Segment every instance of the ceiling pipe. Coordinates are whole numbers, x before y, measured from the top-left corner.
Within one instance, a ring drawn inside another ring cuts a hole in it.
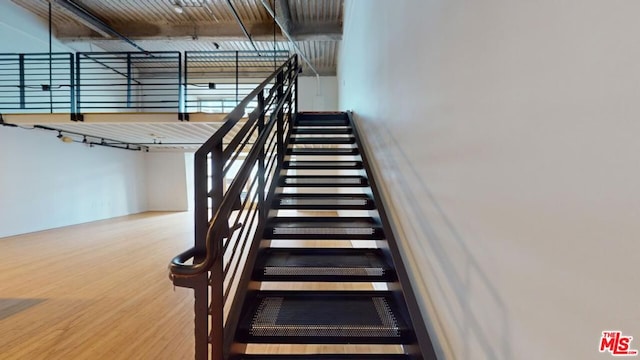
[[[244,24],[240,18],[235,8],[231,2],[231,0],[227,0],[227,3],[233,14],[236,20],[240,26],[243,32],[250,42],[255,51],[258,52],[258,56],[260,56],[259,50],[257,48],[253,41],[251,36],[248,32]]]
[[[58,5],[75,15],[81,22],[95,31],[106,37],[115,37],[119,38],[140,51],[146,53],[148,52],[133,41],[117,31],[86,9],[72,0],[52,0]]]
[[[317,81],[317,86],[319,91],[320,78],[319,74],[314,67],[301,50],[293,40],[291,36],[285,28],[276,17],[274,12],[267,0],[261,0],[262,5],[264,6],[266,10],[278,25],[281,31],[296,50],[301,57],[307,64],[311,70],[315,73]]]

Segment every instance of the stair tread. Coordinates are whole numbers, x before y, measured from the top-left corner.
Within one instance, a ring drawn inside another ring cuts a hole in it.
[[[254,273],[254,279],[266,281],[390,281],[395,280],[395,274],[392,267],[387,263],[381,249],[355,248],[266,248],[259,254]]]
[[[275,217],[268,219],[264,234],[264,238],[298,239],[384,239],[384,234],[380,225],[379,221],[371,217]]]
[[[391,292],[387,291],[259,291],[248,297],[243,318],[239,325],[238,334],[241,341],[263,343],[279,342],[284,343],[362,343],[401,344],[411,339],[411,330],[399,312],[399,306]]]
[[[328,118],[326,119],[299,119],[295,122],[294,126],[298,127],[305,126],[303,127],[324,126],[348,126],[349,124],[348,119]]]
[[[306,128],[292,127],[292,134],[352,134],[352,127],[327,128],[325,129],[321,128]]]
[[[366,177],[358,175],[287,175],[289,176],[284,176],[279,179],[279,186],[296,187],[368,187],[368,181]]]
[[[271,354],[267,355],[257,354],[246,355],[239,355],[229,358],[232,360],[411,360],[410,356],[403,354],[301,354],[297,355],[281,354]]]
[[[272,204],[272,208],[289,209],[337,209],[370,210],[375,208],[373,200],[368,194],[329,194],[325,193],[321,194],[282,193],[275,196]]]
[[[273,226],[277,225],[281,227],[295,228],[298,227],[313,227],[320,226],[328,228],[360,227],[366,227],[379,226],[379,221],[372,217],[350,217],[328,216],[306,217],[308,216],[294,217],[282,216],[284,217],[273,217],[268,219],[267,226]]]
[[[311,169],[362,169],[363,165],[361,161],[357,161],[351,160],[347,161],[325,160],[320,161],[304,160],[292,160],[288,161],[285,161],[283,165],[284,168]]]
[[[290,142],[292,144],[351,144],[355,143],[355,138],[351,136],[339,137],[329,137],[311,136],[307,136],[301,137],[295,136],[297,137],[291,137]]]
[[[361,152],[356,148],[331,148],[327,147],[315,148],[307,148],[287,147],[287,154],[292,155],[314,155],[337,156],[350,156],[357,155]]]

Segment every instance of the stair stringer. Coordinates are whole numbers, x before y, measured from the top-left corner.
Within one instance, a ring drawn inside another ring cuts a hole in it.
[[[426,323],[412,287],[411,282],[403,261],[402,253],[399,248],[396,238],[397,231],[391,222],[389,217],[386,212],[387,204],[386,198],[381,194],[377,179],[379,178],[378,173],[374,171],[368,157],[369,149],[363,141],[359,131],[359,127],[353,116],[353,112],[346,112],[351,125],[356,142],[355,142],[359,149],[363,164],[382,225],[383,230],[386,237],[386,247],[381,247],[390,258],[395,267],[398,278],[397,285],[399,289],[389,289],[403,294],[396,300],[404,301],[407,306],[407,318],[411,321],[416,338],[416,345],[405,345],[406,353],[416,359],[429,360],[436,360],[437,358],[430,335],[427,329]]]

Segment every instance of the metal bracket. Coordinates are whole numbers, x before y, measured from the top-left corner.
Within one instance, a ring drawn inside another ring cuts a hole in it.
[[[184,113],[180,112],[182,113],[178,113],[178,119],[181,121],[189,121],[189,113]]]

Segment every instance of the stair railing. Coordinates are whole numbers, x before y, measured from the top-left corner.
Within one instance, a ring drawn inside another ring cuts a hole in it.
[[[170,276],[175,286],[194,288],[195,334],[195,359],[223,360],[239,313],[237,306],[243,296],[246,286],[241,285],[246,278],[245,266],[251,250],[261,237],[260,230],[266,219],[268,190],[275,185],[276,172],[284,156],[285,134],[288,130],[289,119],[297,112],[297,88],[298,60],[295,54],[267,78],[254,90],[226,117],[223,125],[195,154],[195,246],[177,256],[170,262]],[[258,105],[248,116],[245,121],[241,121],[248,105],[257,100]],[[230,179],[230,184],[225,191],[225,179]]]

